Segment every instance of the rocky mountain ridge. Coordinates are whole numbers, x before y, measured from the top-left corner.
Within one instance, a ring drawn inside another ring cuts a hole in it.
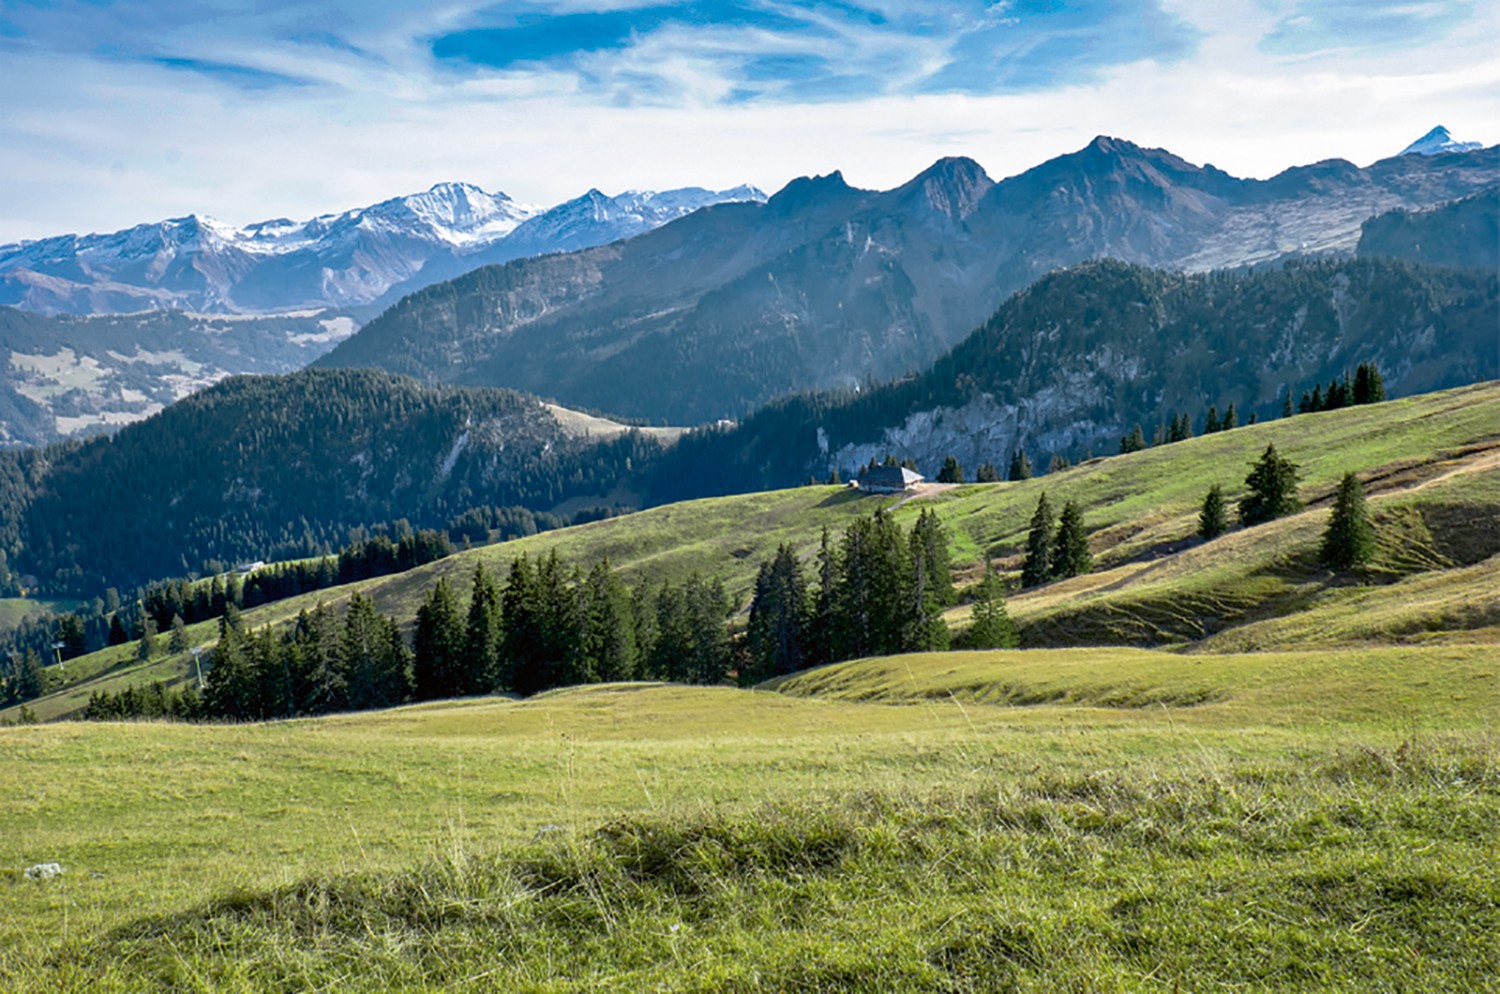
[[[716,205],[622,243],[486,268],[406,297],[318,362],[323,366],[382,367],[430,382],[513,387],[579,406],[683,424],[737,417],[786,391],[856,387],[918,370],[955,345],[1009,296],[1051,270],[1100,258],[1195,272],[1254,264],[1310,253],[1354,251],[1365,220],[1393,209],[1419,209],[1451,201],[1500,182],[1500,147],[1435,156],[1402,155],[1361,167],[1340,159],[1298,167],[1265,180],[1243,179],[1117,138],[1101,136],[1083,148],[996,183],[970,158],[943,159],[904,185],[885,192],[851,189],[839,173],[795,180],[765,202]]]
[[[309,309],[381,306],[416,288],[476,266],[540,253],[571,250],[635,235],[711,203],[737,199],[765,199],[759,191],[745,186],[722,192],[691,188],[661,192],[631,191],[610,198],[596,191],[546,210],[465,183],[440,183],[423,192],[301,222],[280,218],[238,227],[197,215],[140,225],[110,234],[68,235],[0,246],[0,303],[46,314],[123,313],[155,308],[212,313],[270,313]]]

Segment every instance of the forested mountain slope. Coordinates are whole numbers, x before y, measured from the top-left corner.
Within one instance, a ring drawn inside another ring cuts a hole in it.
[[[318,362],[321,366],[381,367],[429,381],[514,387],[577,405],[683,424],[737,416],[788,390],[855,387],[920,369],[952,347],[1014,292],[1056,267],[1109,256],[1145,265],[1207,270],[1316,251],[1354,249],[1363,221],[1387,210],[1440,204],[1500,181],[1500,147],[1440,156],[1399,156],[1362,168],[1338,159],[1289,170],[1268,180],[1245,180],[1119,139],[1101,137],[1082,149],[995,184],[971,159],[944,159],[899,188],[879,193],[851,189],[838,175],[794,181],[764,204],[717,205],[624,243],[481,270],[407,297]]]
[[[31,586],[93,594],[110,584],[125,589],[145,580],[225,567],[240,560],[314,554],[343,544],[352,528],[405,520],[415,527],[444,527],[467,511],[521,506],[542,511],[573,498],[606,503],[606,495],[658,449],[656,442],[632,432],[599,442],[560,421],[536,399],[509,391],[425,387],[408,379],[371,371],[307,371],[280,377],[235,376],[110,437],[0,455],[0,536],[12,570],[33,577]]]
[[[1053,273],[1011,299],[986,323],[922,374],[870,390],[791,397],[773,404],[732,427],[689,434],[658,467],[656,499],[787,486],[837,470],[846,477],[872,458],[912,459],[930,477],[950,454],[972,471],[983,462],[1004,468],[1019,449],[1041,468],[1056,454],[1073,460],[1120,451],[1120,438],[1141,424],[1146,439],[1183,414],[1200,430],[1210,404],[1225,414],[1232,403],[1239,421],[1280,416],[1287,399],[1344,375],[1363,362],[1377,364],[1393,397],[1500,377],[1495,331],[1500,325],[1500,291],[1494,271],[1440,269],[1389,260],[1299,261],[1253,271],[1175,274],[1108,260]]]

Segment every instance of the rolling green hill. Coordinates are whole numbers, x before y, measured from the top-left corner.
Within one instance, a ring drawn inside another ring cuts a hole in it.
[[[1096,572],[1013,595],[1008,604],[1027,645],[1174,645],[1209,651],[1294,647],[1308,641],[1324,644],[1497,640],[1499,634],[1500,506],[1500,382],[1270,422],[1104,459],[1024,482],[926,488],[917,499],[870,496],[846,487],[819,486],[682,503],[460,553],[414,570],[293,598],[246,612],[251,626],[283,623],[320,602],[341,605],[356,590],[372,598],[377,609],[407,624],[440,576],[463,594],[477,562],[503,577],[514,557],[557,554],[583,566],[607,557],[625,579],[680,582],[694,572],[723,579],[732,598],[745,605],[758,566],[786,542],[810,561],[824,526],[836,533],[855,518],[885,507],[905,525],[925,507],[936,511],[948,529],[961,585],[977,578],[982,553],[1015,578],[1034,504],[1044,491],[1056,505],[1072,499],[1084,509]],[[1301,467],[1304,513],[1251,529],[1236,529],[1208,544],[1196,538],[1198,508],[1210,484],[1221,483],[1232,504],[1242,491],[1251,462],[1271,443]],[[1331,576],[1314,562],[1331,490],[1351,470],[1367,482],[1381,546],[1366,586]],[[33,705],[43,719],[78,709],[95,689],[118,690],[147,678],[134,665],[129,645],[70,662],[73,674],[90,678]],[[961,605],[948,614],[951,625],[965,626],[969,607]],[[150,663],[152,680],[173,672],[170,662]],[[200,641],[214,637],[212,624],[194,627]],[[187,677],[189,657],[176,660],[178,679]]]
[[[958,568],[971,580],[983,554],[1013,571],[1039,493],[1082,503],[1100,571],[1010,597],[1030,650],[915,654],[834,664],[748,690],[635,683],[568,688],[521,700],[485,697],[325,718],[258,724],[83,723],[0,729],[0,988],[17,991],[761,990],[904,991],[1241,989],[1250,991],[1481,990],[1500,970],[1500,875],[1492,855],[1500,819],[1494,716],[1499,712],[1500,382],[1236,429],[1016,483],[932,488],[904,501],[823,486],[675,505],[462,553],[407,573],[321,593],[336,601],[358,589],[404,620],[440,575],[461,586],[478,560],[499,571],[518,553],[612,558],[629,577],[716,573],[743,599],[758,562],[783,541],[810,552],[820,532],[880,506],[902,519],[932,507],[950,528]],[[1269,441],[1302,466],[1303,513],[1204,543],[1192,537],[1198,501],[1213,481],[1237,496],[1250,463]],[[1330,576],[1310,561],[1334,483],[1351,469],[1366,480],[1381,547],[1365,585]],[[71,710],[94,689],[186,676],[187,656],[137,666],[124,646],[67,663],[78,684],[35,705],[43,718]],[[252,626],[281,624],[313,597],[248,610]],[[61,875],[31,880],[25,870],[55,861]],[[198,644],[215,637],[207,622],[187,633]]]

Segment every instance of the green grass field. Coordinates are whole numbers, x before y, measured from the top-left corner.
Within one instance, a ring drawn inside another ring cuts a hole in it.
[[[254,726],[58,725],[0,730],[6,763],[0,776],[0,987],[9,990],[1202,990],[1483,990],[1500,968],[1500,865],[1493,859],[1500,826],[1500,672],[1489,648],[1448,646],[1210,657],[1132,650],[933,654],[844,664],[792,678],[774,692],[639,685],[578,688],[523,701],[479,700],[320,720]],[[67,872],[48,882],[24,879],[21,868],[55,859]]]
[[[971,580],[982,552],[1013,570],[1037,494],[1084,504],[1099,571],[1009,599],[1029,649],[866,659],[805,672],[753,690],[633,684],[569,688],[522,701],[486,698],[265,725],[59,724],[0,729],[0,991],[1493,991],[1500,965],[1500,384],[1374,406],[1300,417],[1084,465],[1042,480],[947,489],[894,509],[903,519],[931,506],[949,526],[959,569]],[[501,573],[521,551],[587,563],[605,554],[630,577],[720,575],[739,596],[780,541],[811,553],[821,531],[894,502],[827,486],[682,504],[468,552],[411,572],[356,585],[403,620],[440,575],[465,590],[476,560]],[[1270,440],[1303,467],[1304,513],[1205,544],[1193,537],[1198,503],[1212,481],[1236,498],[1250,463]],[[1347,469],[1365,478],[1381,539],[1376,562],[1359,583],[1319,571],[1313,558],[1333,485]],[[126,646],[69,662],[69,687],[33,705],[44,719],[77,710],[93,690],[188,677],[189,655],[136,663]],[[281,624],[312,604],[348,598],[338,589],[245,612],[250,625]],[[66,872],[51,880],[27,879],[24,868],[56,860]],[[192,627],[191,642],[208,645],[215,627]]]

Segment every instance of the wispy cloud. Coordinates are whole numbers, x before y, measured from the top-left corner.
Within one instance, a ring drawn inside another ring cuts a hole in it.
[[[1279,19],[1275,27],[1261,42],[1262,49],[1273,54],[1300,55],[1338,50],[1399,49],[1441,39],[1475,18],[1474,4],[1463,0],[1297,0]]]
[[[1500,90],[1500,10],[1455,0],[846,0],[442,0],[427,6],[395,0],[269,0],[205,3],[182,0],[7,0],[0,14],[0,241],[204,212],[238,222],[346,208],[454,178],[474,181],[532,202],[558,202],[585,189],[753,183],[770,190],[797,175],[840,168],[860,186],[895,186],[943,154],[969,154],[1002,176],[1110,132],[1250,176],[1333,155],[1364,162],[1395,151],[1437,123],[1463,138],[1495,142],[1494,97]]]

